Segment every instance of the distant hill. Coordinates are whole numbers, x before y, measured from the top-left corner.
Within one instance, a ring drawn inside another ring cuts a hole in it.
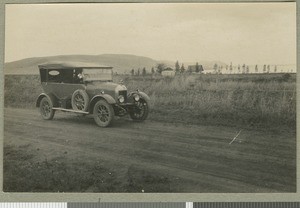
[[[43,57],[37,57],[24,59],[12,62],[5,63],[4,70],[4,74],[38,74],[38,70],[37,65],[47,62],[52,61],[69,61],[84,62],[95,63],[103,65],[112,66],[115,72],[122,73],[129,73],[132,68],[136,69],[146,67],[146,71],[150,71],[152,67],[155,67],[161,61],[154,60],[150,58],[146,57],[132,55],[118,54],[103,54],[101,55],[66,55]]]
[[[167,66],[174,68],[175,64],[175,61],[160,60],[156,60],[146,57],[133,55],[121,54],[103,54],[101,55],[66,55],[43,57],[37,57],[29,58],[11,62],[5,63],[4,70],[4,74],[38,74],[38,70],[37,66],[40,64],[51,61],[71,61],[82,62],[95,63],[103,65],[112,66],[114,71],[118,73],[130,73],[131,69],[137,70],[140,67],[141,71],[144,66],[148,72],[159,63],[163,63]],[[225,66],[227,64],[217,61],[199,61],[198,63],[204,67],[204,70],[212,69],[215,63]],[[186,69],[190,65],[194,65],[197,63],[185,62],[184,63]]]

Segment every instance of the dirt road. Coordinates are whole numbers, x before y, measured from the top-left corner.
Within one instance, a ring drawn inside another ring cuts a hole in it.
[[[4,187],[12,187],[12,181],[21,175],[13,172],[13,165],[7,164],[15,162],[10,151],[14,151],[18,154],[31,154],[28,158],[22,157],[22,164],[39,164],[44,161],[64,162],[69,169],[64,174],[68,179],[68,174],[73,167],[78,172],[88,174],[99,163],[104,169],[103,174],[114,174],[114,180],[106,183],[114,183],[115,188],[111,192],[210,192],[296,192],[296,173],[295,169],[296,147],[295,135],[291,133],[274,133],[243,130],[235,141],[229,144],[240,130],[235,128],[208,126],[187,125],[172,123],[161,123],[147,120],[143,123],[136,123],[126,118],[117,119],[111,128],[100,128],[96,126],[91,118],[68,113],[57,112],[53,120],[49,121],[42,120],[37,110],[6,108],[4,122],[5,126],[4,135],[4,160],[6,164],[4,168]],[[81,186],[80,190],[75,189],[70,191],[89,192],[96,191],[97,181],[87,187]],[[22,187],[26,191],[33,191],[40,190],[33,187]],[[32,168],[28,170],[38,174],[39,170]],[[102,182],[108,178],[103,176]],[[80,164],[75,168],[73,164]],[[98,179],[103,175],[97,175]],[[12,191],[13,187],[7,190]]]

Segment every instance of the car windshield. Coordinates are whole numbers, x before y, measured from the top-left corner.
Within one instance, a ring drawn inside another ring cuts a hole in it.
[[[83,77],[84,81],[111,81],[112,79],[112,69],[102,69],[98,68],[92,69],[88,68],[90,69],[83,69]]]

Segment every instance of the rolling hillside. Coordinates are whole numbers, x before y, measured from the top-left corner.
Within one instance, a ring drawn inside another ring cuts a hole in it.
[[[43,63],[51,61],[72,61],[85,62],[96,63],[104,65],[112,66],[115,72],[122,73],[128,73],[132,68],[136,69],[145,67],[149,72],[153,66],[154,67],[161,61],[154,60],[150,58],[140,56],[119,54],[103,54],[101,55],[67,55],[44,57],[37,57],[24,59],[17,61],[5,63],[4,72],[6,74],[37,74],[38,70],[37,65]]]
[[[167,66],[174,68],[175,64],[175,61],[161,60],[156,60],[146,57],[133,55],[119,54],[103,54],[101,55],[66,55],[43,57],[37,57],[29,58],[11,62],[5,63],[4,70],[4,74],[38,74],[38,70],[37,66],[40,64],[51,61],[69,61],[84,62],[95,63],[103,65],[112,66],[114,70],[114,72],[118,72],[119,74],[126,73],[130,73],[131,69],[137,70],[140,67],[141,71],[144,66],[148,72],[159,63],[163,63]],[[207,70],[212,69],[214,64],[216,63],[219,65],[226,65],[225,63],[218,61],[198,61],[199,64],[203,65],[204,69]],[[186,69],[190,65],[195,65],[195,63],[189,62],[183,62]],[[179,61],[180,66],[183,63]]]

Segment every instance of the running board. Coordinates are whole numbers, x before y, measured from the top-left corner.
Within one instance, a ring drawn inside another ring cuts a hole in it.
[[[54,110],[58,110],[68,112],[78,113],[85,114],[89,114],[89,112],[81,111],[74,110],[70,109],[60,108],[53,107],[52,109]]]

